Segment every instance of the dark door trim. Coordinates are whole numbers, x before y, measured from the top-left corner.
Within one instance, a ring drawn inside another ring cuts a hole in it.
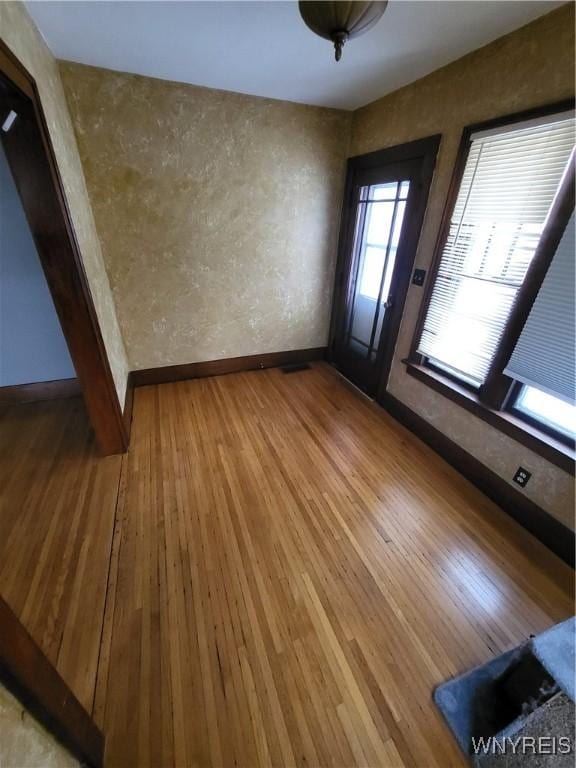
[[[432,136],[348,159],[340,230],[328,348],[328,360],[334,363],[337,341],[342,331],[342,323],[345,313],[346,289],[350,255],[352,251],[355,219],[354,194],[355,181],[359,173],[390,164],[416,160],[420,161],[419,176],[415,184],[414,201],[410,220],[405,222],[403,233],[403,259],[399,261],[395,269],[394,303],[390,314],[386,336],[379,357],[381,375],[377,395],[377,400],[385,392],[413,266],[440,143],[441,134]]]
[[[100,449],[105,455],[125,452],[128,447],[128,437],[109,362],[62,184],[35,80],[0,39],[0,119],[4,119],[11,108],[19,114],[13,128],[7,132],[0,131],[0,137],[30,228],[78,378]]]
[[[93,768],[99,768],[103,765],[104,747],[104,736],[87,712],[37,645],[5,601],[0,596],[0,680],[41,723],[84,764]]]

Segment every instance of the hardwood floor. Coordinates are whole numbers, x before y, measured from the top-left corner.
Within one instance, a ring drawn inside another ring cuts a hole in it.
[[[348,387],[324,364],[288,376],[275,369],[136,389],[130,454],[108,465],[107,491],[95,494],[103,499],[118,493],[113,536],[110,513],[92,500],[95,532],[75,540],[92,551],[93,539],[112,545],[106,603],[94,699],[94,717],[106,730],[108,766],[358,766],[464,766],[464,761],[431,701],[436,684],[508,648],[572,613],[572,571],[388,415]],[[11,472],[9,450],[0,455],[3,475],[25,486],[22,458]],[[67,642],[57,663],[77,671],[80,649]],[[55,582],[43,568],[42,589],[64,590],[61,576]],[[74,484],[87,505],[92,486],[85,477]],[[37,617],[28,609],[40,632],[52,615],[48,609]],[[36,533],[29,519],[18,541],[33,539]],[[94,686],[94,665],[86,666],[85,691]],[[41,494],[36,484],[48,471],[28,481],[32,498]],[[95,586],[79,581],[93,591],[76,609],[94,602]],[[34,429],[26,444],[34,445],[42,431]],[[15,596],[20,576],[7,579]]]
[[[121,457],[101,458],[97,451],[82,400],[75,398],[0,407],[0,593],[87,709],[91,711],[93,705],[113,529],[121,462]]]
[[[102,658],[110,667],[100,669],[96,716],[104,723],[109,766],[303,765],[316,766],[446,766],[463,761],[430,699],[435,684],[481,662],[571,613],[571,572],[421,443],[380,410],[349,389],[324,365],[288,375],[272,370],[137,389],[132,442],[118,522]]]

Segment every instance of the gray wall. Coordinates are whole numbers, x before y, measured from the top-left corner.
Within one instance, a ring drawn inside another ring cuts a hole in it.
[[[0,386],[5,386],[75,377],[75,373],[30,231],[3,150],[0,145]]]

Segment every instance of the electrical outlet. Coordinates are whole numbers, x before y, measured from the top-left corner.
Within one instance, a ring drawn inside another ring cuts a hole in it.
[[[522,487],[525,487],[533,474],[522,467],[519,467],[516,472],[513,478],[513,481]]]
[[[420,269],[415,269],[413,274],[412,281],[412,285],[422,286],[424,285],[426,274],[426,270]]]

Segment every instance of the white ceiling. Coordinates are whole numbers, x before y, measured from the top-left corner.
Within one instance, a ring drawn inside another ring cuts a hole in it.
[[[56,57],[82,63],[182,82],[315,105],[353,109],[370,102],[519,27],[563,3],[528,0],[498,1],[392,0],[378,24],[365,35],[346,44],[341,62],[335,63],[331,43],[314,35],[301,20],[296,2],[228,2],[223,0],[211,2],[84,2],[27,1],[26,6]]]

